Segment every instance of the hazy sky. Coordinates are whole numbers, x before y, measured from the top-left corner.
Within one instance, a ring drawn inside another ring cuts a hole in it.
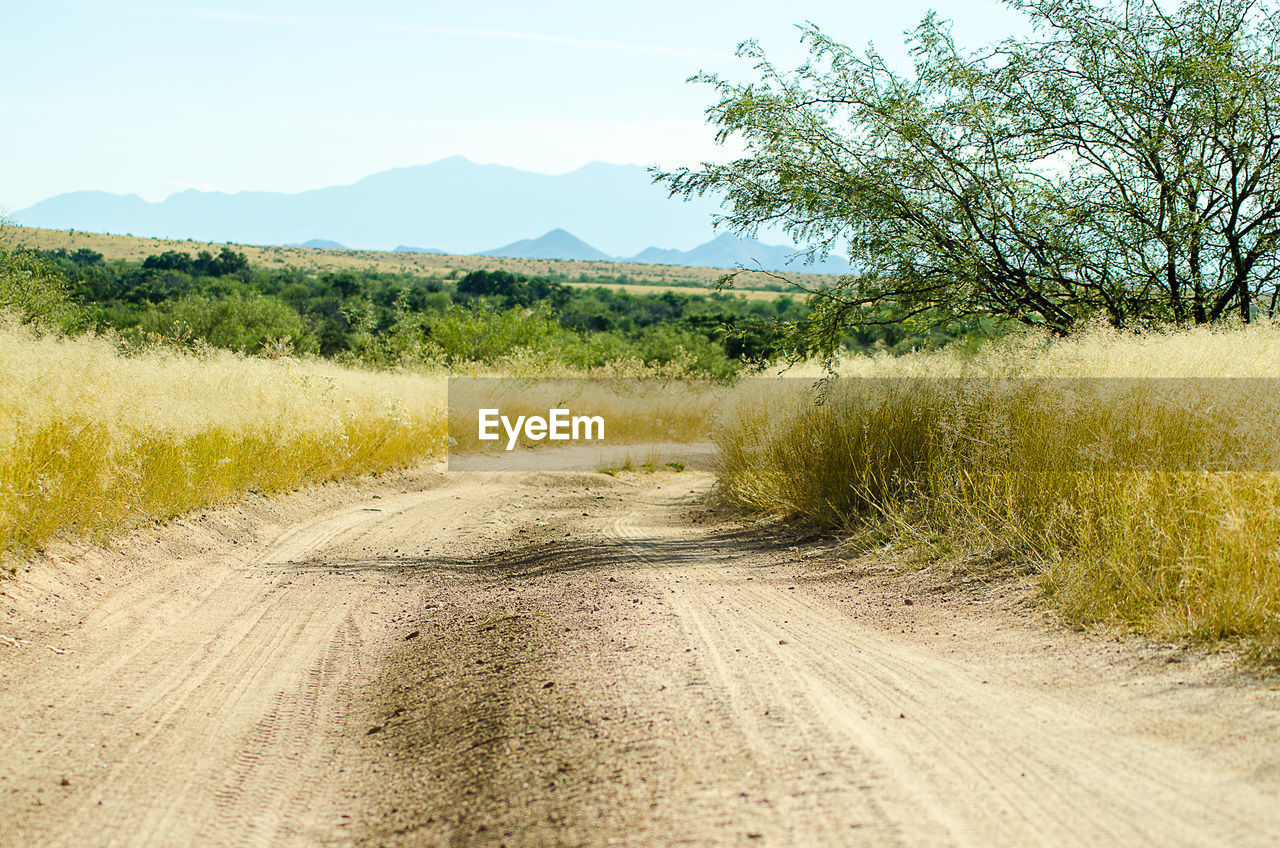
[[[462,154],[475,161],[559,174],[591,161],[672,165],[716,157],[711,128],[703,121],[711,90],[684,81],[704,68],[747,79],[751,70],[732,55],[739,40],[757,37],[779,61],[794,64],[801,56],[795,24],[811,19],[833,36],[859,47],[873,40],[884,52],[901,52],[902,34],[932,8],[956,22],[957,39],[973,46],[1013,32],[1019,18],[994,0],[726,2],[659,0],[631,3],[488,0],[480,2],[261,0],[237,2],[40,0],[4,4],[6,72],[0,77],[0,210],[15,211],[65,190],[96,189],[160,199],[184,188],[292,191],[354,181],[373,172]]]

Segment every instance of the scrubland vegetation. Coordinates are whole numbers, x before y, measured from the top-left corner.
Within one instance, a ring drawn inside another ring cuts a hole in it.
[[[407,465],[439,451],[444,436],[443,379],[420,375],[366,372],[316,361],[256,359],[226,352],[192,352],[160,347],[125,354],[109,339],[85,335],[75,338],[43,334],[9,321],[0,326],[0,552],[10,563],[61,533],[105,534],[142,523],[161,520],[250,491],[275,492],[307,484]]]
[[[864,549],[986,573],[1011,567],[1040,574],[1047,598],[1072,621],[1120,624],[1154,634],[1211,640],[1241,638],[1274,656],[1280,635],[1280,446],[1269,432],[1279,413],[1280,327],[1267,321],[1244,326],[1135,334],[1102,327],[1061,340],[1031,332],[935,350],[844,356],[837,378],[813,382],[823,370],[790,369],[791,380],[740,383],[718,425],[722,489],[729,500],[749,510],[839,529]],[[105,534],[254,491],[266,492],[404,465],[438,453],[446,440],[445,386],[447,375],[538,377],[544,386],[592,375],[616,387],[646,376],[646,390],[608,405],[619,426],[634,423],[634,438],[685,440],[705,431],[727,391],[722,381],[740,367],[711,336],[702,350],[656,318],[648,344],[668,344],[679,354],[646,357],[637,342],[566,327],[564,316],[584,307],[547,281],[488,275],[455,281],[436,292],[414,288],[422,281],[355,276],[356,293],[390,285],[392,324],[327,358],[300,352],[278,331],[287,319],[307,339],[305,310],[263,310],[275,295],[215,287],[222,278],[251,272],[242,266],[202,279],[201,288],[144,308],[137,332],[113,332],[76,293],[86,283],[39,254],[7,252],[0,277],[0,380],[5,400],[0,408],[0,552],[10,564],[62,533]],[[540,398],[505,398],[509,412],[547,408]],[[322,300],[336,283],[316,279],[296,285]],[[441,301],[436,312],[405,305],[419,295]],[[170,317],[190,329],[185,335],[165,330]],[[164,278],[139,265],[139,280]],[[258,338],[250,315],[267,327]]]
[[[1011,566],[1041,574],[1048,599],[1071,620],[1122,625],[1155,635],[1209,640],[1244,638],[1272,657],[1280,656],[1280,447],[1273,430],[1280,417],[1280,324],[1256,323],[1247,327],[1134,335],[1101,328],[1061,341],[1034,335],[1007,338],[968,355],[952,351],[855,359],[843,365],[840,378],[815,386],[807,381],[754,381],[719,431],[724,495],[741,507],[847,531],[863,550],[945,563],[980,574]]]
[[[252,357],[188,338],[181,346],[158,339],[86,332],[92,323],[88,310],[74,295],[73,282],[38,254],[0,251],[0,562],[10,567],[58,534],[104,535],[235,497],[247,491],[274,492],[307,484],[407,465],[440,452],[445,435],[444,377],[427,368],[415,372],[361,369],[318,359],[297,359],[276,348],[264,350],[271,357]]]
[[[264,272],[233,251],[153,254],[138,262],[107,262],[94,251],[0,250],[0,379],[6,400],[0,406],[0,557],[11,564],[59,534],[102,534],[175,515],[251,491],[267,492],[404,465],[443,451],[447,374],[502,374],[546,377],[659,378],[669,387],[675,380],[724,381],[750,359],[767,359],[770,329],[730,335],[734,315],[756,322],[801,314],[795,301],[752,304],[737,299],[663,295],[635,297],[602,289],[585,293],[545,279],[481,270],[456,279],[350,271],[335,273]],[[686,385],[681,399],[669,398],[666,431],[689,429],[680,412],[704,426],[706,413],[687,401],[699,391]],[[618,414],[644,423],[654,408],[652,393]]]
[[[476,270],[508,272],[516,276],[541,277],[581,285],[639,288],[675,288],[687,293],[709,294],[726,271],[718,268],[644,264],[607,261],[561,260],[344,249],[309,248],[274,245],[234,244],[232,249],[246,256],[252,266],[314,274],[348,271],[388,272],[397,275],[456,279]],[[71,253],[84,250],[103,255],[106,261],[123,260],[139,263],[149,256],[176,250],[190,255],[200,252],[218,253],[226,244],[197,241],[14,226],[8,230],[10,246]],[[736,289],[759,293],[781,293],[792,289],[768,272],[746,272],[737,277]],[[806,274],[805,278],[816,285],[834,283],[836,275]]]
[[[803,304],[792,298],[750,302],[742,298],[671,293],[634,295],[605,288],[575,288],[547,278],[481,270],[455,277],[400,274],[367,270],[309,272],[251,267],[243,255],[225,247],[219,254],[170,251],[145,257],[141,262],[108,262],[91,250],[20,253],[60,277],[69,294],[83,306],[83,321],[94,330],[137,339],[159,338],[175,346],[199,344],[251,353],[279,349],[377,367],[400,365],[495,365],[520,352],[574,368],[595,368],[626,359],[663,367],[677,362],[697,373],[726,379],[740,367],[742,358],[758,361],[772,353],[775,320],[796,320],[804,315]]]
[[[252,266],[244,255],[226,247],[219,252],[168,250],[136,261],[108,260],[94,250],[13,251],[11,255],[45,270],[81,307],[84,326],[133,339],[159,338],[172,345],[203,345],[252,353],[279,348],[376,367],[428,364],[493,366],[520,352],[575,369],[592,369],[627,360],[664,368],[676,363],[695,375],[726,379],[748,364],[759,364],[774,355],[786,328],[808,315],[804,302],[795,296],[753,301],[732,294],[630,293],[605,287],[575,287],[567,280],[488,270],[435,275],[383,272],[366,269],[310,271]],[[912,333],[900,326],[850,328],[844,339],[852,349],[912,348],[943,343],[964,329]]]

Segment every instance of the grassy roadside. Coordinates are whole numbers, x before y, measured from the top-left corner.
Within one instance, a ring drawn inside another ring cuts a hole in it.
[[[439,452],[445,436],[444,379],[418,374],[364,371],[316,361],[252,358],[224,352],[192,353],[163,348],[124,356],[107,338],[41,334],[10,320],[0,324],[0,561],[9,565],[61,533],[99,535],[170,517],[250,491],[275,492],[321,481],[403,467]]]
[[[818,404],[807,386],[767,385],[722,422],[718,435],[724,495],[746,509],[845,530],[870,549],[889,545],[964,568],[1011,560],[1037,570],[1049,601],[1075,622],[1119,625],[1152,635],[1205,641],[1244,640],[1265,660],[1280,657],[1280,445],[1272,434],[1280,412],[1280,376],[1280,325],[1255,325],[1249,328],[1133,337],[1100,330],[1061,343],[1028,337],[992,345],[973,357],[944,353],[851,362]]]

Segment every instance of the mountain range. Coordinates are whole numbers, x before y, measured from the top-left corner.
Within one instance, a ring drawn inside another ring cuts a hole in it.
[[[830,273],[847,273],[849,265],[842,260],[830,258],[806,267],[793,248],[763,244],[757,240],[737,238],[729,234],[722,234],[689,250],[647,248],[632,256],[610,257],[563,229],[555,229],[535,239],[524,239],[499,248],[480,252],[475,255],[596,261],[609,260],[637,263],[721,268],[756,267],[777,271],[785,270]]]
[[[394,244],[397,250],[543,258],[596,259],[626,258],[638,262],[725,267],[744,266],[840,273],[849,266],[837,258],[812,266],[784,263],[796,250],[712,232],[711,220],[720,207],[711,199],[672,200],[643,167],[594,162],[563,175],[546,175],[498,165],[481,165],[457,156],[430,164],[382,171],[352,184],[294,193],[182,191],[156,203],[138,197],[86,190],[57,195],[14,214],[16,222],[27,226],[221,242],[385,249]],[[650,245],[677,245],[665,250]]]

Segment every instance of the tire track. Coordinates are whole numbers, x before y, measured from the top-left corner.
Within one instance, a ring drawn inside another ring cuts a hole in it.
[[[407,515],[426,527],[453,526],[465,512],[489,507],[490,488],[465,478],[448,487],[361,502],[290,528],[258,553],[159,569],[117,590],[87,617],[74,649],[75,669],[59,668],[58,679],[16,680],[4,695],[13,715],[0,755],[15,771],[0,804],[6,823],[0,844],[63,846],[104,845],[312,845],[339,832],[342,788],[334,768],[342,738],[357,734],[345,710],[359,700],[359,688],[371,674],[369,664],[387,644],[389,619],[418,600],[411,587],[388,578],[389,568],[359,573],[329,566],[328,560],[348,561],[371,541],[397,545],[395,525]],[[69,785],[50,793],[51,775],[62,775]]]
[[[796,831],[796,844],[846,844],[848,832],[840,823],[880,816],[880,842],[939,845],[1273,845],[1280,831],[1280,805],[1178,745],[1107,732],[1116,722],[1105,703],[1086,705],[1022,687],[988,684],[984,671],[896,639],[887,629],[860,624],[803,588],[747,579],[747,569],[727,565],[710,543],[703,560],[687,566],[698,530],[671,520],[677,500],[648,498],[614,523],[613,533],[663,586],[691,641],[697,644],[718,708],[733,716],[738,732],[762,761],[786,765],[808,756],[806,780],[822,772],[844,774],[846,783],[831,793],[808,796],[786,818],[791,823],[831,817],[834,827]],[[854,782],[871,788],[858,794]]]

